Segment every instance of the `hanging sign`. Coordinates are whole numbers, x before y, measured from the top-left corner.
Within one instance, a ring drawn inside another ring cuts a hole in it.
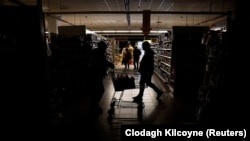
[[[150,18],[151,14],[150,16],[150,10],[143,10],[143,22],[141,30],[142,29],[144,35],[147,36],[149,33],[151,29],[150,26]]]

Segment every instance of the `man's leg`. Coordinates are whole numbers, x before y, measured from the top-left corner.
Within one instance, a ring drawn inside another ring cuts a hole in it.
[[[134,69],[136,69],[136,60],[134,59],[133,61],[134,65]]]
[[[160,90],[155,84],[151,82],[151,77],[153,76],[148,76],[146,83],[146,84],[154,90],[157,94],[157,99],[161,98],[160,97],[163,93],[164,92]]]
[[[137,102],[142,101],[142,99],[144,92],[145,87],[146,79],[145,75],[141,75],[141,78],[139,84],[140,82],[140,86],[139,93],[137,96],[133,97],[134,101],[135,101]]]
[[[137,59],[135,65],[136,63],[136,69],[138,69],[138,62]]]

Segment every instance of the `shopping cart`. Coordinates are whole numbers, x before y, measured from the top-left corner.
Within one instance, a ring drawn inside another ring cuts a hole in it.
[[[143,109],[144,108],[144,104],[143,102],[139,103],[135,103],[135,102],[122,99],[124,94],[126,90],[138,89],[140,87],[139,82],[139,80],[140,76],[138,72],[132,71],[116,70],[109,71],[112,81],[114,87],[114,91],[113,95],[111,99],[110,106],[111,107],[109,111],[108,110],[109,118],[113,119],[115,108],[119,108],[119,110],[122,108],[137,108],[138,110],[138,111]]]
[[[116,72],[116,74],[114,70],[111,70],[110,72],[114,89],[115,90],[112,97],[110,105],[111,107],[118,106],[122,106],[120,105],[124,92],[124,90],[128,89],[132,89],[135,88],[135,78],[130,76],[130,78],[128,74],[128,73],[124,71],[122,72]],[[121,93],[118,99],[116,96],[116,92],[120,92],[118,91],[122,92]]]

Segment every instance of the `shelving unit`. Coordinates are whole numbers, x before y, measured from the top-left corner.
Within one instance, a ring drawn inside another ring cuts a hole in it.
[[[107,51],[106,49],[107,54],[107,58],[109,62],[114,62],[115,58],[114,53],[115,55],[115,50],[114,49],[116,45],[116,42],[114,38],[110,38],[106,40],[106,42],[108,46]]]
[[[172,59],[172,41],[170,37],[169,36],[168,38],[169,34],[165,35],[165,33],[164,33],[159,36],[159,43],[156,49],[155,56],[155,74],[165,83],[166,83],[169,88],[170,92],[173,92],[173,88],[172,88],[174,80],[173,77]]]
[[[159,46],[159,44],[157,43],[151,43],[151,48],[154,52],[155,53],[154,56],[155,67],[159,66],[158,65],[157,61],[158,62],[157,50]]]
[[[90,42],[88,43],[92,46],[92,50],[93,49],[98,47],[98,43],[100,40],[96,34],[86,34],[86,37],[85,41],[88,42]]]
[[[175,77],[174,81],[174,95],[188,99],[189,99],[195,103],[197,101],[197,97],[199,90],[200,85],[203,83],[205,70],[206,66],[205,65],[206,60],[204,59],[206,58],[205,54],[205,49],[203,45],[201,43],[203,37],[205,33],[207,33],[209,29],[209,27],[203,26],[174,26],[173,29],[173,33],[174,37],[173,42],[173,52],[172,56],[173,60],[172,64],[174,68]]]

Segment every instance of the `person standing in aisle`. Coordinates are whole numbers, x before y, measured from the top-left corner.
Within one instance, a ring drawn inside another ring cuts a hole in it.
[[[100,114],[102,113],[102,109],[99,105],[99,102],[101,99],[105,90],[103,83],[103,79],[107,73],[107,68],[111,68],[114,69],[114,64],[110,62],[108,62],[106,55],[106,51],[107,47],[106,43],[104,41],[100,41],[97,48],[93,49],[91,56],[90,65],[90,87],[91,97],[90,95],[91,105],[90,103],[91,112],[94,114]]]
[[[141,75],[140,82],[140,87],[139,94],[137,96],[133,97],[135,103],[136,102],[141,102],[142,100],[143,95],[145,87],[145,84],[150,87],[157,93],[157,97],[156,97],[158,100],[163,93],[160,89],[156,87],[154,83],[151,82],[151,80],[154,70],[154,51],[150,49],[150,43],[146,41],[145,40],[142,44],[142,47],[145,52],[140,63],[139,70],[138,70]]]
[[[123,49],[122,53],[123,57],[122,61],[125,66],[124,70],[125,69],[129,69],[130,63],[129,65],[129,61],[130,61],[132,57],[130,56],[132,56],[130,51],[129,50],[129,45],[125,45],[127,46]]]
[[[139,66],[139,61],[141,53],[141,52],[136,45],[135,47],[134,45],[133,56],[134,69],[137,70]]]

